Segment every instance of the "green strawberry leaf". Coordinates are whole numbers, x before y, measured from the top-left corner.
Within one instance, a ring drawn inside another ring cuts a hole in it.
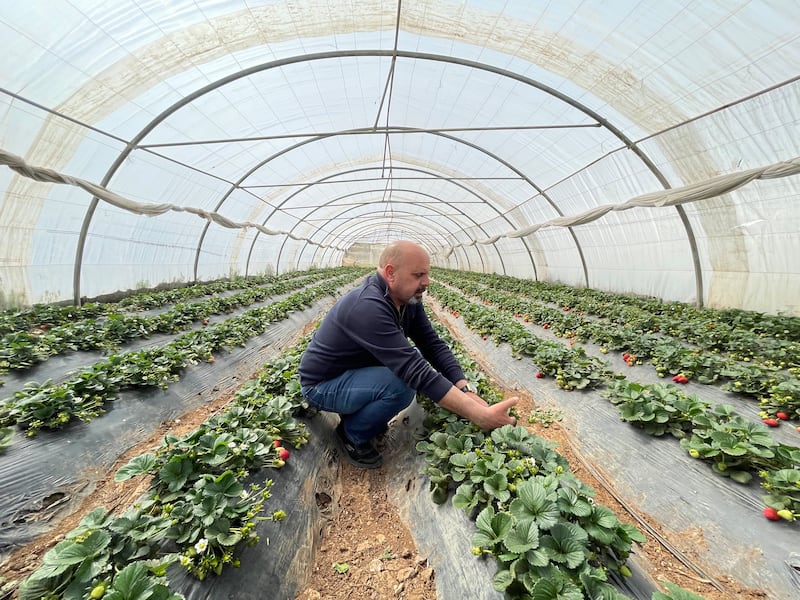
[[[528,551],[536,548],[539,544],[539,539],[538,528],[535,522],[531,519],[527,519],[522,521],[517,521],[503,540],[505,547],[511,552],[517,554],[522,554]]]
[[[149,474],[154,471],[158,461],[156,455],[152,453],[145,453],[134,458],[116,472],[115,477],[115,482],[122,482],[137,476]]]

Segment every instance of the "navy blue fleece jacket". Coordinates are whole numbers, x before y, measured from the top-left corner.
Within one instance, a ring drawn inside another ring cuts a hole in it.
[[[387,367],[410,387],[438,403],[455,382],[465,378],[462,370],[446,343],[442,341],[433,329],[422,304],[405,305],[399,313],[389,295],[386,281],[379,274],[375,273],[366,278],[364,284],[343,296],[330,310],[313,336],[301,359],[298,371],[302,386],[311,385],[334,378],[348,370],[382,365]]]

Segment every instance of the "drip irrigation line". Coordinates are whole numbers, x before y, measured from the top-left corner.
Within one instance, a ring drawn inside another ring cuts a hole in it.
[[[639,515],[638,511],[616,492],[603,475],[586,460],[567,437],[567,441],[573,454],[581,464],[601,486],[604,490],[612,496],[640,526],[647,531],[649,535],[658,541],[673,557],[702,578],[700,581],[711,585],[719,591],[724,592],[723,586],[700,567],[694,563],[681,551],[672,544]]]

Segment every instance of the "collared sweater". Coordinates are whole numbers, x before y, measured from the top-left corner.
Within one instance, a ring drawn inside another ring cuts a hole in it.
[[[301,359],[298,370],[302,386],[314,385],[334,378],[351,369],[384,365],[411,388],[437,402],[441,400],[454,383],[464,378],[463,371],[447,344],[435,332],[421,303],[404,305],[399,312],[390,297],[387,283],[377,272],[366,278],[363,285],[350,291],[331,308],[314,334]]]

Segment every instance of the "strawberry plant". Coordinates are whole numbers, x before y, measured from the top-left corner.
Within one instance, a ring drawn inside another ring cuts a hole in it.
[[[531,357],[533,362],[538,366],[540,372],[546,376],[555,377],[558,372],[566,361],[569,350],[560,344],[555,344],[549,343],[539,340],[533,336],[520,336],[515,342],[513,346],[520,355]]]
[[[796,448],[776,445],[764,424],[751,422],[736,414],[731,406],[722,404],[705,413],[694,417],[691,437],[682,439],[680,445],[695,457],[711,462],[713,471],[740,483],[749,483],[752,478],[752,473],[764,470],[779,470],[785,468],[796,468],[800,463],[800,448]]]
[[[653,348],[652,362],[658,372],[675,374],[680,373],[691,379],[703,384],[710,384],[718,380],[721,371],[728,362],[718,355],[689,348],[677,346],[673,344],[661,343]]]
[[[170,520],[163,517],[150,517],[134,509],[117,518],[101,508],[96,508],[82,519],[79,525],[65,536],[63,540],[45,554],[41,566],[21,584],[18,590],[18,600],[40,600],[44,598],[80,599],[100,596],[96,591],[101,587],[105,598],[121,600],[125,598],[150,598],[154,600],[180,600],[182,596],[170,593],[165,577],[167,566],[176,560],[177,556],[169,554],[154,559],[158,541],[162,540]]]
[[[579,348],[571,355],[569,360],[556,373],[556,385],[568,391],[595,388],[605,384],[612,373],[600,360],[594,357],[586,356],[584,350]]]
[[[796,467],[769,471],[761,471],[759,475],[761,482],[761,487],[768,492],[763,499],[768,508],[773,510],[778,519],[782,518],[788,521],[794,521],[800,518],[800,470]]]
[[[0,405],[0,426],[16,425],[27,431],[27,435],[34,436],[41,428],[58,429],[74,418],[88,421],[103,413],[102,405],[93,394],[83,396],[69,385],[56,385],[49,380],[41,384],[30,382]],[[78,378],[75,383],[83,383],[84,379]]]
[[[761,399],[760,403],[761,409],[784,420],[791,420],[800,421],[800,380],[795,378],[789,379],[788,378],[771,388],[769,397]],[[784,416],[780,416],[781,412]]]
[[[39,346],[37,342],[38,338],[35,334],[24,332],[13,332],[4,336],[0,345],[0,372],[5,372],[11,369],[28,368],[45,359],[47,355]]]
[[[563,417],[563,413],[559,410],[555,409],[534,407],[531,412],[528,418],[528,423],[538,423],[547,428],[553,423],[557,421],[561,421]]]
[[[634,542],[645,542],[644,536],[633,527],[620,523],[612,511],[592,502],[593,491],[569,474],[552,474],[529,477],[516,486],[516,493],[507,510],[495,508],[495,504],[487,505],[478,515],[476,521],[477,532],[472,537],[473,554],[496,556],[498,572],[494,580],[495,589],[505,592],[509,597],[522,597],[526,594],[542,598],[584,597],[581,589],[601,592],[603,597],[624,598],[607,582],[606,569],[618,570],[623,566]],[[557,590],[557,596],[548,595]]]
[[[619,380],[610,384],[604,395],[618,408],[622,420],[629,422],[651,435],[658,436],[668,433],[676,438],[683,438],[692,427],[694,418],[703,414],[711,405],[695,396],[687,396],[679,392],[674,386],[665,384],[644,385],[626,380]]]
[[[644,536],[634,527],[620,523],[612,511],[593,502],[594,491],[572,475],[566,460],[553,449],[553,445],[519,427],[505,426],[486,434],[451,413],[449,418],[428,398],[417,398],[429,414],[425,424],[434,429],[416,448],[424,454],[434,502],[445,502],[455,487],[452,503],[471,516],[477,513],[472,552],[477,556],[493,556],[499,564],[493,587],[511,598],[535,597],[544,599],[597,597],[624,598],[608,581],[608,570],[626,572],[625,562],[634,543],[645,542]]]
[[[182,437],[167,434],[159,450],[136,457],[118,471],[115,479],[120,482],[140,475],[152,475],[149,491],[139,506],[154,515],[168,515],[171,523],[164,536],[182,547],[181,565],[201,580],[211,573],[220,574],[226,565],[238,565],[233,551],[239,543],[254,544],[259,540],[254,530],[257,521],[283,519],[283,511],[274,511],[270,517],[258,517],[268,497],[271,481],[251,485],[247,491],[242,482],[254,469],[283,467],[290,453],[282,444],[288,441],[298,448],[306,443],[308,436],[305,426],[290,415],[299,405],[283,396],[276,396],[266,391],[279,374],[286,372],[286,360],[280,359],[265,366],[260,376],[238,389],[232,403],[223,413],[213,416],[194,431]]]
[[[778,384],[779,373],[773,368],[768,368],[762,365],[735,363],[730,363],[722,369],[720,374],[728,380],[721,387],[722,389],[754,397],[760,397],[768,395],[772,387]]]

